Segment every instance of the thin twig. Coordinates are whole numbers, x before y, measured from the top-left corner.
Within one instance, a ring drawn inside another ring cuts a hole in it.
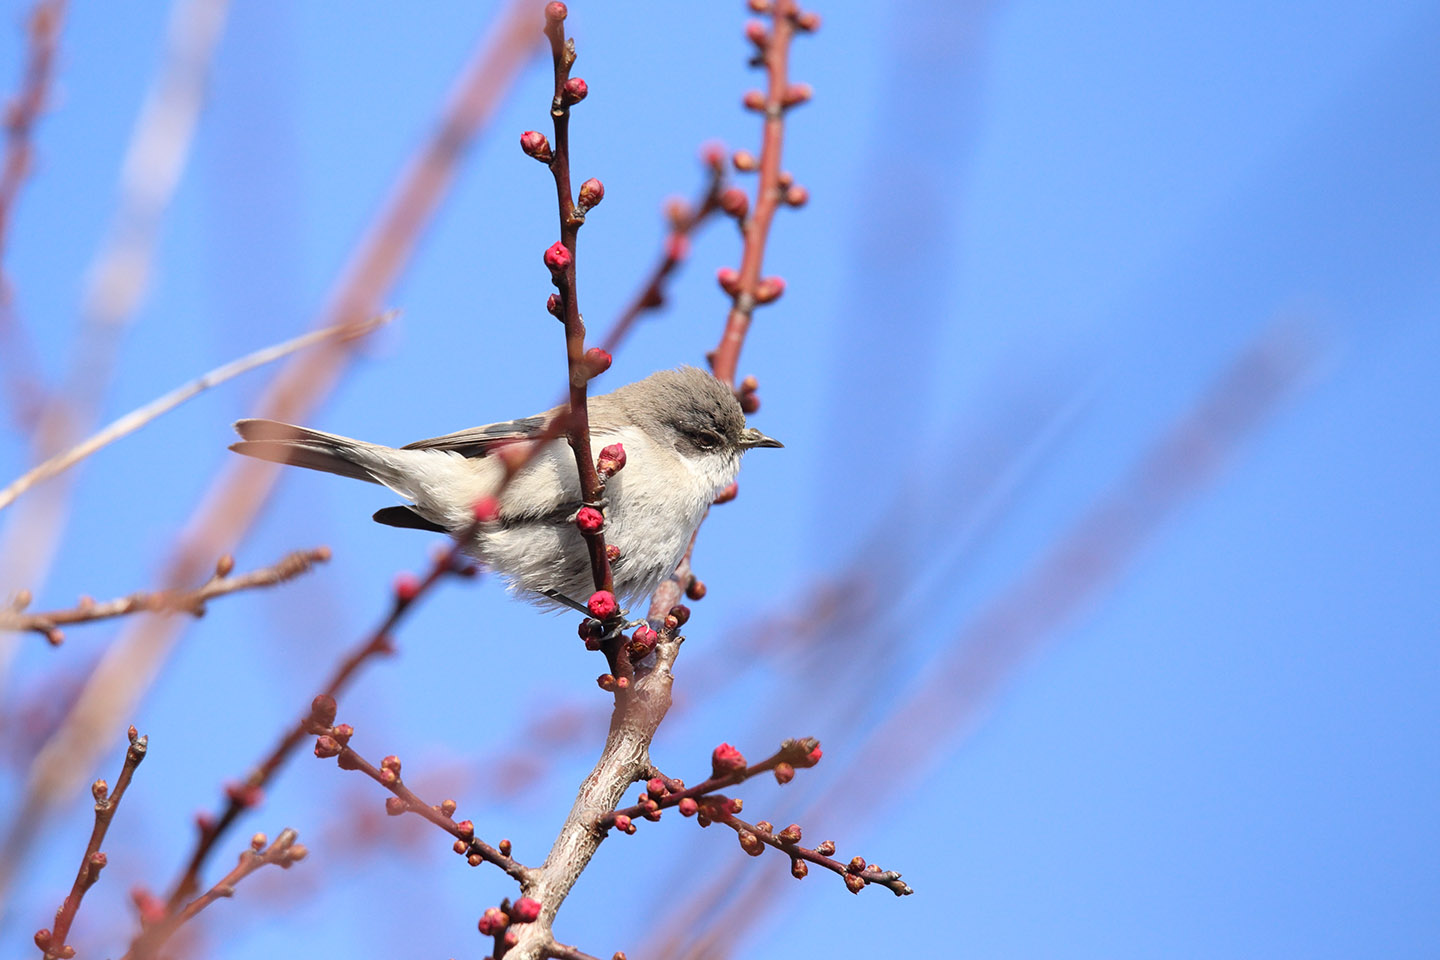
[[[847,887],[855,894],[869,884],[882,886],[899,896],[912,894],[913,890],[901,880],[900,872],[883,870],[859,856],[846,863],[829,856],[836,850],[833,842],[826,842],[814,849],[799,845],[801,834],[798,825],[791,825],[777,834],[769,823],[751,824],[734,816],[732,810],[739,810],[738,801],[719,795],[705,797],[698,815],[702,826],[706,825],[705,819],[725,824],[735,830],[746,853],[757,857],[763,850],[762,844],[789,855],[792,861],[792,875],[802,879],[808,871],[797,865],[803,861],[815,864],[844,877]]]
[[[252,838],[250,850],[241,853],[236,867],[212,887],[190,902],[181,910],[148,927],[121,960],[142,960],[156,955],[160,949],[177,930],[216,900],[232,897],[239,882],[263,866],[274,864],[286,869],[304,858],[308,853],[307,847],[296,842],[298,838],[296,830],[285,828],[268,846],[265,834],[257,834]]]
[[[467,857],[473,866],[485,861],[495,865],[522,885],[530,880],[534,871],[509,857],[509,841],[502,841],[499,849],[476,838],[473,823],[468,820],[456,822],[452,816],[457,804],[451,799],[437,805],[427,804],[404,784],[400,776],[401,763],[398,757],[388,755],[377,768],[348,745],[354,730],[347,724],[333,725],[336,705],[333,698],[321,696],[314,701],[308,732],[317,736],[315,755],[321,758],[334,757],[340,769],[360,771],[394,794],[385,807],[392,816],[414,812],[456,838],[455,852]]]
[[[10,610],[0,609],[0,632],[30,631],[42,635],[53,645],[59,645],[65,639],[59,626],[102,620],[141,612],[162,613],[187,613],[197,617],[204,615],[208,601],[219,596],[283,583],[308,571],[313,564],[327,562],[331,557],[328,546],[290,553],[273,565],[234,576],[229,575],[235,563],[229,554],[221,558],[212,577],[198,588],[184,591],[167,590],[135,593],[103,603],[85,598],[74,608],[38,613],[26,613],[22,610],[29,597],[22,594]]]
[[[120,774],[112,793],[103,779],[95,782],[92,787],[95,803],[94,827],[71,891],[57,912],[53,929],[42,929],[35,934],[36,945],[42,950],[45,960],[67,960],[76,953],[66,942],[75,917],[85,893],[98,880],[100,872],[107,863],[106,855],[100,850],[110,825],[136,769],[146,756],[149,737],[139,736],[135,727],[131,725],[127,731],[129,743]]]
[[[259,804],[269,783],[284,763],[309,734],[312,726],[313,705],[298,721],[286,730],[269,754],[240,782],[227,787],[225,808],[217,815],[199,817],[196,844],[166,898],[164,910],[174,913],[199,886],[199,876],[216,843],[243,812]],[[404,575],[398,579],[389,611],[381,623],[346,655],[326,684],[320,697],[337,698],[366,662],[393,653],[393,633],[408,611],[446,575],[471,570],[463,560],[462,549],[473,536],[473,529],[468,535],[457,538],[449,549],[437,556],[425,577],[417,580]]]
[[[670,230],[664,242],[661,255],[636,295],[618,316],[600,343],[600,349],[613,354],[641,316],[664,305],[666,285],[671,276],[688,257],[692,236],[705,221],[719,209],[719,196],[725,184],[723,158],[717,162],[707,162],[708,177],[703,193],[696,203],[672,210],[670,217]]]
[[[342,324],[323,328],[254,352],[217,368],[119,418],[75,446],[39,464],[0,491],[0,510],[4,509],[32,486],[65,470],[109,444],[132,433],[195,396],[244,373],[331,338],[349,339],[362,336],[388,321],[396,314],[392,311],[361,324]]]
[[[631,807],[615,810],[600,818],[596,825],[601,830],[616,826],[620,817],[630,820],[637,818],[658,819],[658,811],[680,805],[686,799],[694,800],[784,766],[792,768],[781,776],[787,782],[794,769],[813,766],[819,759],[818,741],[812,738],[786,740],[775,754],[756,764],[722,769],[718,764],[711,777],[688,788],[653,771],[649,785],[661,788],[651,791],[641,802]],[[716,750],[718,755],[727,745]]]
[[[37,0],[27,23],[28,53],[19,91],[7,105],[5,118],[6,138],[5,157],[0,166],[0,355],[5,356],[15,421],[22,426],[29,426],[43,394],[34,360],[33,347],[16,319],[13,307],[14,297],[5,267],[11,214],[24,181],[34,166],[34,128],[49,98],[58,41],[67,9],[67,0]]]
[[[733,301],[721,339],[711,358],[712,373],[728,383],[734,383],[740,355],[756,304],[777,300],[784,286],[777,278],[761,278],[765,248],[774,215],[790,187],[782,182],[781,159],[786,111],[809,98],[809,87],[789,85],[787,73],[790,44],[797,29],[814,30],[814,16],[802,14],[795,0],[776,0],[769,6],[772,28],[760,44],[757,60],[767,70],[768,88],[763,97],[755,91],[746,96],[746,105],[763,113],[764,119],[758,183],[753,210],[742,226],[744,243],[738,276],[721,276]]]

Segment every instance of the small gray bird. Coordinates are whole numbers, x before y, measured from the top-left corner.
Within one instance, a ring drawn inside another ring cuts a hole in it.
[[[615,593],[623,604],[649,594],[675,569],[710,503],[737,477],[742,453],[751,448],[783,445],[746,424],[740,405],[728,385],[698,368],[666,370],[587,401],[593,452],[613,443],[623,444],[627,464],[606,483],[606,542],[621,552],[612,565]],[[244,455],[379,483],[411,502],[377,511],[373,519],[387,525],[459,534],[472,526],[476,501],[496,493],[505,468],[494,452],[502,445],[537,437],[562,407],[532,417],[482,426],[393,448],[264,419],[239,420],[234,426],[243,439],[229,448]],[[503,575],[516,593],[541,606],[555,608],[580,604],[594,591],[588,552],[573,518],[583,503],[573,453],[563,437],[547,442],[498,496],[498,519],[483,524],[465,551]]]

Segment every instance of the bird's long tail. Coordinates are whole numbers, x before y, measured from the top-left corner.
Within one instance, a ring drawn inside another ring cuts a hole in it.
[[[278,463],[293,465],[370,482],[389,485],[384,480],[383,457],[376,455],[388,449],[374,444],[267,419],[241,419],[233,425],[243,439],[228,448],[241,454]]]

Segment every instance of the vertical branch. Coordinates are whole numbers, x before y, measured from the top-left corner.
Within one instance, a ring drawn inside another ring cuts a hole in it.
[[[23,182],[34,165],[33,129],[46,104],[51,86],[56,49],[67,9],[67,0],[37,0],[28,22],[28,55],[19,90],[5,108],[6,143],[4,158],[0,165],[0,356],[4,356],[14,418],[17,425],[29,426],[43,398],[32,346],[16,319],[13,309],[11,288],[5,269],[11,213]]]
[[[591,449],[587,401],[588,381],[609,367],[610,355],[598,349],[585,351],[585,328],[578,304],[576,257],[579,228],[584,224],[586,213],[603,198],[603,185],[593,178],[582,183],[578,203],[572,196],[569,141],[570,106],[583,100],[589,91],[584,79],[569,76],[576,57],[573,39],[565,38],[564,22],[569,10],[558,0],[545,6],[545,34],[551,46],[554,66],[554,90],[550,112],[553,121],[554,147],[547,160],[556,185],[561,239],[546,251],[545,261],[557,290],[548,307],[564,324],[568,373],[567,439],[575,457],[584,505],[600,511],[603,486]],[[579,525],[589,552],[596,591],[612,591],[613,581],[601,523]],[[522,148],[532,153],[528,140],[530,133],[522,137]]]
[[[147,753],[148,738],[139,736],[134,725],[128,728],[129,746],[114,791],[110,792],[104,780],[97,780],[91,789],[95,798],[95,813],[92,833],[71,891],[57,912],[53,929],[42,929],[35,934],[35,943],[42,950],[45,960],[67,960],[76,953],[66,942],[73,922],[85,893],[94,885],[108,859],[100,849],[115,813],[136,769]]]
[[[809,85],[788,83],[788,60],[791,41],[796,31],[810,32],[818,27],[819,19],[814,13],[801,13],[795,0],[775,0],[755,6],[770,13],[772,28],[767,32],[759,22],[752,22],[746,33],[758,48],[756,61],[767,70],[768,92],[750,91],[744,98],[745,107],[764,113],[761,154],[758,163],[759,177],[753,213],[742,222],[743,248],[739,272],[726,267],[719,272],[720,283],[733,300],[721,339],[711,358],[712,373],[728,383],[734,383],[740,354],[756,305],[774,302],[784,291],[784,281],[777,277],[761,278],[765,248],[771,224],[781,201],[798,206],[806,201],[805,189],[793,185],[781,169],[785,112],[811,98]],[[744,152],[736,154],[736,165],[742,169],[754,169],[755,160]]]

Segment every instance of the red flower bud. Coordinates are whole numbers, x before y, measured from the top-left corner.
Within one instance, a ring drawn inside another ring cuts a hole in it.
[[[816,849],[817,853],[827,857],[832,856],[835,852],[836,847],[834,842],[828,840],[822,842]]]
[[[604,372],[611,366],[613,359],[611,354],[598,347],[590,347],[583,356],[584,371],[588,379],[594,378]]]
[[[572,253],[558,240],[548,248],[544,255],[544,262],[552,273],[560,273],[570,266],[573,261]]]
[[[553,158],[552,150],[548,141],[544,134],[537,131],[527,131],[521,134],[520,142],[523,152],[541,162],[549,163]]]
[[[407,808],[406,802],[399,797],[393,796],[386,799],[385,804],[386,813],[391,816],[399,816],[406,812]]]
[[[615,828],[628,835],[634,835],[636,828],[631,817],[622,814],[615,817],[614,824]]]
[[[401,772],[401,762],[397,755],[389,755],[382,759],[381,765],[382,769],[392,770],[397,775]]]
[[[613,675],[606,673],[597,677],[597,685],[603,690],[607,692],[614,692],[618,687],[617,680]],[[587,648],[589,645],[589,641],[587,641]],[[598,643],[596,648],[598,650]]]
[[[794,207],[800,207],[806,204],[809,198],[809,193],[807,189],[800,185],[793,185],[786,190],[783,198],[786,203]]]
[[[768,43],[768,33],[763,23],[758,20],[749,20],[745,26],[745,36],[755,45],[762,48]]]
[[[552,293],[547,297],[546,310],[552,315],[558,318],[563,319],[561,307],[561,299],[557,293]]]
[[[565,20],[568,15],[568,10],[565,3],[554,0],[554,2],[547,3],[544,13],[547,21],[552,22],[560,22]]]
[[[664,797],[668,791],[666,784],[663,778],[659,777],[652,777],[646,784],[647,791],[650,796],[657,799]]]
[[[719,779],[744,770],[747,765],[745,759],[739,750],[727,743],[723,743],[716,747],[712,754],[712,777]]]
[[[813,32],[819,29],[821,22],[821,18],[819,14],[807,11],[798,14],[793,18],[793,22],[798,29],[804,32]]]
[[[742,103],[745,108],[755,111],[763,111],[765,108],[765,99],[763,94],[758,90],[751,90],[746,93],[742,99]]]
[[[603,621],[615,615],[619,609],[614,593],[604,590],[594,592],[588,601],[587,608],[592,616]]]
[[[723,144],[716,142],[710,142],[703,145],[700,151],[700,158],[703,163],[717,173],[722,171],[726,152]]]
[[[604,199],[604,186],[597,178],[590,178],[583,182],[579,191],[577,204],[583,214],[596,206]]]
[[[748,211],[749,199],[745,191],[737,187],[730,187],[721,193],[718,202],[723,211],[736,218],[743,218]]]
[[[738,495],[738,482],[733,482],[719,493],[712,502],[717,505],[727,503],[734,500]]]
[[[692,798],[687,797],[681,800],[677,805],[677,809],[683,816],[688,817],[693,816],[698,810],[698,802]]]
[[[579,635],[582,640],[599,639],[603,632],[603,625],[599,620],[587,618],[581,621],[578,628]]]
[[[808,875],[808,866],[806,862],[797,858],[792,861],[791,868],[792,876],[798,879],[802,879]]]
[[[738,271],[729,267],[723,267],[716,271],[717,281],[724,291],[732,296],[738,294],[740,277]]]
[[[507,928],[509,924],[509,917],[497,907],[492,907],[487,909],[478,922],[479,932],[484,936],[494,936]],[[563,8],[563,4],[554,3],[550,6],[559,6]]]
[[[528,923],[536,921],[540,915],[542,907],[540,902],[528,897],[521,897],[512,906],[510,913],[513,923]]]
[[[468,841],[474,837],[474,827],[473,822],[467,819],[456,824],[457,832],[460,839]]]
[[[753,171],[758,168],[758,162],[754,154],[747,150],[736,150],[732,157],[732,163],[737,171],[746,172]]]
[[[444,816],[449,817],[454,813],[457,807],[456,801],[452,799],[447,799],[442,801],[439,807],[440,811]]]
[[[263,801],[263,791],[259,787],[247,784],[231,783],[226,788],[227,798],[240,807],[245,808],[258,806]]]
[[[486,495],[477,499],[472,508],[473,517],[478,522],[484,523],[496,520],[499,514],[498,500],[493,496]]]
[[[760,401],[757,395],[753,393],[743,393],[739,400],[743,414],[750,415],[756,413],[760,408]]]
[[[604,527],[604,516],[600,511],[592,507],[584,506],[577,513],[575,521],[577,527],[582,533],[591,534],[597,533]]]
[[[336,716],[337,706],[334,698],[324,694],[319,694],[312,700],[310,721],[317,726],[327,728],[333,725]]]
[[[764,844],[755,834],[743,829],[738,835],[739,842],[743,850],[750,856],[758,856],[762,854],[764,849]]]
[[[757,302],[763,304],[775,301],[782,295],[785,289],[785,281],[779,277],[768,277],[760,280],[755,289],[755,298]]]
[[[588,94],[588,86],[585,80],[577,77],[572,77],[565,82],[562,89],[564,101],[569,104],[577,103],[585,99]]]
[[[784,105],[788,107],[797,105],[809,101],[813,95],[813,89],[809,83],[791,84],[786,90],[783,100]]]
[[[747,4],[750,10],[756,13],[765,13],[769,11],[770,7],[769,0],[748,0]]]
[[[601,449],[597,462],[597,471],[602,475],[608,478],[623,469],[627,461],[626,455],[623,444],[617,442],[606,446]]]
[[[701,580],[692,577],[686,589],[686,596],[693,601],[698,601],[704,598],[707,592],[706,586]]]
[[[795,772],[793,765],[787,762],[782,762],[777,764],[773,771],[774,776],[778,784],[784,785],[789,782],[794,778]]]
[[[807,757],[807,761],[810,766],[813,766],[819,762],[823,755],[821,748],[818,745],[813,748]]]
[[[621,551],[619,547],[614,544],[606,544],[606,557],[608,561],[612,563],[618,560],[621,556]]]
[[[844,878],[845,885],[852,893],[857,894],[863,889],[866,884],[865,880],[857,875],[851,874],[847,874]]]
[[[420,587],[420,580],[412,573],[404,572],[397,575],[394,582],[394,590],[396,598],[401,602],[406,603],[410,602],[418,595]]]

